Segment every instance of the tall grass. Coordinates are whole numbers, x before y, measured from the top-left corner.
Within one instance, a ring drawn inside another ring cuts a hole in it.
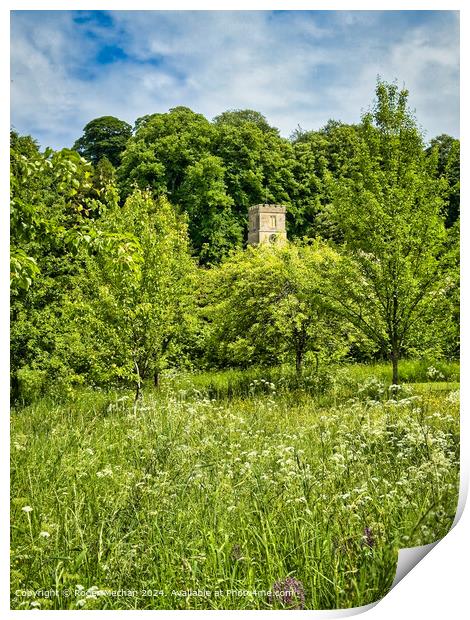
[[[136,415],[132,414],[132,400],[124,395],[83,391],[67,403],[58,404],[46,399],[12,412],[12,607],[70,609],[265,609],[289,606],[288,602],[268,596],[274,584],[290,576],[302,584],[307,609],[323,609],[364,605],[386,594],[394,575],[397,547],[426,544],[444,536],[452,523],[458,495],[458,392],[426,391],[419,395],[392,392],[366,368],[342,371],[315,393],[298,385],[292,392],[275,382],[275,377],[236,372],[167,378],[160,393],[148,391]],[[356,389],[339,387],[349,379]],[[356,381],[361,371],[362,386]]]
[[[230,369],[215,371],[188,373],[167,373],[164,381],[167,388],[171,393],[177,392],[192,394],[203,394],[211,398],[247,397],[264,393],[286,393],[298,390],[317,396],[323,393],[328,393],[327,404],[331,404],[332,391],[338,398],[350,398],[355,396],[360,386],[372,376],[376,378],[387,386],[391,384],[391,365],[386,363],[362,364],[353,363],[321,368],[306,367],[300,377],[296,373],[294,367],[287,365],[275,367],[252,367],[248,369]],[[400,364],[400,381],[405,384],[414,383],[442,382],[459,383],[459,363],[450,361],[402,360]]]

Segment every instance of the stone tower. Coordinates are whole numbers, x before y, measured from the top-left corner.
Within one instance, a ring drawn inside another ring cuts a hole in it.
[[[248,243],[251,245],[257,245],[267,241],[271,242],[277,239],[287,240],[286,229],[286,207],[274,204],[259,204],[249,207],[249,220]]]

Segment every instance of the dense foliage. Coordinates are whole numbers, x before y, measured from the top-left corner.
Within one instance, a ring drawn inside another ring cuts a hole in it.
[[[407,104],[407,92],[379,81],[374,107],[357,126],[331,121],[317,132],[299,129],[287,140],[256,110],[229,110],[211,121],[183,106],[139,118],[134,128],[114,117],[102,117],[89,122],[71,150],[41,152],[32,138],[11,133],[11,214],[12,374],[13,396],[27,399],[46,389],[62,393],[77,384],[102,385],[134,384],[138,397],[142,381],[152,377],[157,384],[160,371],[169,366],[192,368],[292,363],[300,376],[305,365],[313,368],[336,359],[390,359],[393,363],[393,381],[398,382],[398,360],[404,355],[453,358],[458,352],[459,141],[443,134],[426,145]],[[275,202],[287,206],[288,245],[245,249],[248,207],[259,202]]]
[[[251,247],[234,255],[219,268],[211,270],[208,280],[212,293],[206,311],[214,327],[208,345],[208,356],[212,355],[215,361],[229,365],[236,363],[246,366],[260,364],[267,366],[284,362],[295,364],[297,374],[301,373],[306,357],[318,369],[319,361],[339,359],[347,353],[349,339],[346,334],[345,323],[336,315],[328,311],[323,293],[325,272],[336,253],[330,248],[319,242],[303,246],[267,244],[255,249]]]
[[[83,135],[74,143],[73,148],[85,158],[96,165],[101,160],[105,158],[116,167],[120,162],[121,154],[132,134],[132,128],[128,123],[111,116],[104,116],[91,121],[85,126]]]
[[[350,162],[355,173],[349,178],[329,176],[332,198],[328,213],[343,237],[346,253],[332,282],[337,287],[334,296],[339,312],[369,336],[391,358],[393,365],[393,382],[398,383],[398,361],[412,337],[417,322],[421,336],[426,330],[422,318],[433,324],[433,331],[447,321],[452,306],[441,303],[456,286],[456,248],[450,241],[443,216],[443,198],[448,187],[445,179],[439,178],[436,172],[438,153],[435,149],[426,157],[423,143],[414,121],[406,110],[407,92],[398,90],[395,85],[378,84],[377,101],[372,112],[364,116],[361,128],[363,140]]]

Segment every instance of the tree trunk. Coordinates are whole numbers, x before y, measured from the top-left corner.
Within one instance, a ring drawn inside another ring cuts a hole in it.
[[[137,362],[134,362],[136,370],[137,376],[136,385],[136,389],[134,401],[133,410],[134,415],[136,414],[137,408],[137,404],[141,396],[141,377],[139,369]]]
[[[303,352],[301,348],[296,349],[296,375],[300,377],[302,373]]]
[[[154,370],[154,386],[157,388],[159,388],[160,384],[160,374],[158,370]]]
[[[397,331],[398,325],[398,291],[394,289],[393,300],[393,309],[392,320],[391,341],[392,349],[391,353],[392,363],[392,385],[398,385],[398,365],[400,349],[400,342]]]
[[[137,384],[136,382],[136,388],[134,402],[133,407],[133,411],[134,415],[136,414],[137,410],[137,405],[141,395],[141,386],[139,381]]]
[[[398,366],[399,356],[398,351],[394,348],[392,351],[391,357],[392,361],[392,384],[397,385],[398,385]]]

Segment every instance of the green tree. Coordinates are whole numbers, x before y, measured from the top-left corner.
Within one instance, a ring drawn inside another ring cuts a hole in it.
[[[30,287],[34,278],[39,272],[36,258],[31,255],[30,243],[38,229],[42,224],[45,218],[45,213],[37,213],[36,203],[39,195],[43,190],[44,184],[42,177],[43,167],[42,158],[37,143],[29,136],[20,136],[16,131],[10,131],[10,287],[13,295]]]
[[[115,167],[120,164],[121,156],[132,133],[132,127],[124,121],[112,116],[102,116],[91,121],[83,128],[83,135],[74,143],[73,148],[75,150],[86,159],[90,161],[95,165],[105,156]]]
[[[184,180],[186,168],[194,164],[210,152],[210,147],[214,133],[213,127],[204,116],[194,113],[188,108],[181,106],[171,109],[168,113],[148,115],[136,123],[137,130],[122,157],[122,163],[118,170],[118,177],[125,196],[129,195],[135,187],[145,190],[149,189],[156,195],[166,194],[171,202],[184,206],[184,195],[181,191],[181,186]]]
[[[115,176],[116,178],[115,168],[106,156],[101,158],[94,168],[92,179],[93,186],[98,196],[102,195],[102,191],[106,191],[108,187],[115,185]]]
[[[434,315],[432,329],[436,329],[439,320],[449,320],[444,316],[439,316],[436,298],[445,295],[455,278],[455,248],[450,248],[441,212],[446,183],[435,176],[436,157],[426,157],[422,137],[407,106],[407,91],[379,81],[376,90],[376,101],[372,112],[363,116],[361,129],[362,141],[353,163],[356,171],[351,178],[329,179],[332,201],[329,215],[341,231],[344,239],[344,253],[330,273],[335,309],[371,339],[392,361],[392,383],[398,383],[398,364],[403,351],[422,317]]]
[[[291,238],[307,236],[312,238],[319,234],[324,238],[338,239],[340,235],[324,208],[331,200],[329,185],[326,180],[328,174],[334,178],[352,177],[354,170],[354,160],[360,141],[360,128],[330,120],[320,131],[304,131],[299,128],[291,137],[294,154],[294,169],[295,185],[291,193],[290,224]]]
[[[136,403],[139,398],[144,380],[152,376],[157,384],[160,371],[164,368],[170,353],[176,347],[191,304],[191,279],[194,265],[188,250],[187,226],[184,218],[180,216],[165,198],[154,201],[149,193],[136,190],[126,201],[124,206],[108,213],[102,224],[104,229],[112,231],[116,234],[127,232],[137,239],[139,246],[131,265],[123,252],[89,258],[83,280],[84,297],[75,304],[77,316],[90,317],[87,337],[93,350],[98,382],[117,380],[131,381],[135,385]]]
[[[319,292],[322,282],[323,267],[331,261],[331,255],[335,255],[333,250],[318,243],[305,246],[278,243],[265,244],[235,253],[219,267],[212,269],[208,275],[210,290],[207,314],[212,323],[212,335],[209,347],[216,359],[225,364],[273,364],[285,361],[293,362],[300,376],[307,355],[314,356],[317,367],[319,361],[339,356],[345,352],[339,321],[326,310],[324,298]]]
[[[12,131],[11,138],[10,161],[10,247],[11,269],[11,290],[14,295],[30,287],[34,279],[39,273],[38,258],[44,255],[44,249],[52,246],[58,253],[62,252],[67,230],[71,230],[83,221],[83,216],[96,206],[90,193],[91,187],[91,166],[76,153],[67,149],[57,152],[48,149],[45,153],[40,153],[34,141],[25,135],[21,137]]]
[[[230,125],[239,127],[247,123],[257,126],[262,131],[265,133],[272,133],[279,136],[279,131],[275,128],[269,125],[266,118],[259,112],[249,109],[239,109],[237,110],[228,110],[215,117],[212,122],[216,125]]]
[[[73,256],[74,252],[72,237],[83,221],[83,195],[88,193],[91,166],[76,153],[66,150],[56,153],[49,150],[43,154],[29,137],[12,134],[11,147],[10,253],[11,293],[10,315],[11,319],[10,352],[12,383],[12,398],[18,398],[21,378],[41,378],[41,385],[49,378],[56,379],[64,366],[56,354],[58,335],[64,332],[64,324],[60,321],[62,297],[70,285],[70,277],[76,267]]]
[[[194,245],[202,263],[217,263],[235,247],[240,247],[242,242],[243,228],[232,210],[233,202],[232,198],[228,196],[224,179],[224,168],[220,159],[212,155],[208,155],[186,169],[185,179],[182,185],[182,192],[185,196],[185,204],[188,215],[190,234]]]
[[[76,327],[66,315],[67,299],[79,296],[75,282],[85,255],[116,254],[129,258],[135,253],[136,245],[128,233],[117,235],[99,228],[98,221],[108,208],[116,208],[118,201],[117,191],[109,180],[101,179],[99,189],[93,187],[93,167],[75,151],[64,149],[58,152],[49,150],[41,154],[32,139],[13,134],[11,145],[10,257],[11,265],[11,364],[13,397],[18,396],[18,377],[36,372],[44,379],[57,386],[78,380],[83,367],[77,362],[77,349],[74,343],[79,341]]]
[[[295,185],[295,179],[293,173],[294,158],[291,144],[288,140],[281,138],[276,131],[264,131],[256,123],[247,120],[236,124],[224,121],[224,115],[221,115],[216,125],[217,132],[213,145],[213,153],[222,160],[225,170],[225,180],[228,194],[232,198],[236,216],[242,226],[246,229],[248,208],[254,204],[268,202],[286,204],[290,218],[291,194]]]
[[[446,179],[448,183],[448,192],[445,209],[446,213],[446,224],[449,228],[456,222],[460,215],[460,141],[446,134],[442,134],[432,139],[427,150],[428,155],[432,156],[433,151],[437,149],[438,158],[436,170],[437,175]]]
[[[251,110],[229,111],[222,114],[211,123],[203,116],[183,107],[177,107],[164,114],[153,114],[137,120],[135,137],[128,144],[117,174],[125,196],[129,195],[135,187],[151,190],[155,196],[167,195],[171,202],[180,206],[189,216],[191,242],[203,263],[215,262],[221,259],[229,250],[239,246],[247,225],[247,208],[253,204],[266,201],[289,204],[289,190],[295,183],[291,169],[293,161],[292,144],[280,137],[277,130],[270,127],[262,115]]]

